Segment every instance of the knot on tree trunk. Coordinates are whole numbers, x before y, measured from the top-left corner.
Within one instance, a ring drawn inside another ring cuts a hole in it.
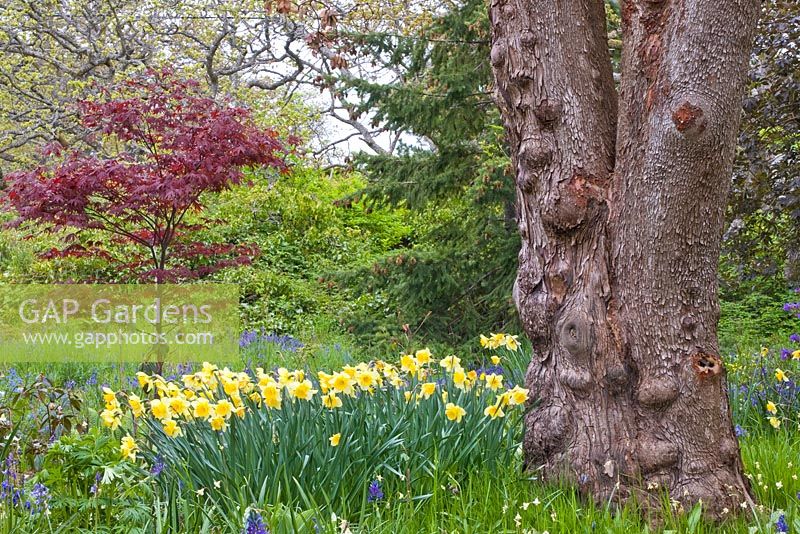
[[[592,218],[596,207],[606,201],[608,180],[597,176],[580,169],[576,169],[568,180],[559,184],[558,194],[546,200],[541,213],[542,221],[552,229],[563,232],[577,229]]]
[[[706,130],[707,124],[706,116],[701,106],[686,100],[681,103],[672,113],[672,121],[679,133],[686,137],[694,138],[700,135]]]
[[[558,377],[560,382],[575,393],[584,393],[588,391],[593,381],[592,375],[588,369],[575,367],[563,362],[558,371]]]
[[[551,163],[555,149],[555,141],[552,134],[544,133],[537,133],[526,138],[520,143],[520,147],[518,155],[519,167],[526,174],[530,175],[531,180],[534,180],[540,176],[545,167]]]
[[[588,315],[584,312],[580,310],[575,310],[565,316],[559,329],[559,339],[560,343],[568,353],[573,361],[587,365],[592,343],[592,338],[591,327]]]
[[[639,385],[637,397],[640,404],[648,408],[655,409],[662,409],[673,403],[679,397],[680,389],[678,383],[674,378],[667,376],[644,376]]]
[[[542,128],[548,129],[552,129],[562,113],[562,103],[545,99],[534,107],[534,113]]]
[[[679,450],[677,444],[671,441],[653,436],[648,436],[639,440],[639,444],[637,453],[637,457],[642,474],[647,475],[677,465],[679,458]]]
[[[551,405],[530,412],[526,417],[526,430],[524,438],[525,462],[527,469],[534,469],[546,462],[553,459],[553,456],[565,452],[566,445],[572,425],[572,421],[568,410],[565,406]]]

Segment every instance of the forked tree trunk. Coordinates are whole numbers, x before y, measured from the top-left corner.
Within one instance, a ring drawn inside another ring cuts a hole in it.
[[[689,506],[702,499],[706,512],[716,517],[751,500],[732,424],[716,331],[719,311],[716,280],[717,264],[749,52],[759,8],[758,0],[643,0],[623,2],[623,40],[622,76],[618,94],[613,81],[603,0],[492,0],[490,12],[493,32],[491,59],[495,74],[497,100],[503,114],[516,173],[521,249],[514,293],[524,328],[535,348],[526,380],[540,401],[528,415],[524,448],[527,467],[542,468],[546,477],[570,477],[595,498],[662,497],[664,491]]]

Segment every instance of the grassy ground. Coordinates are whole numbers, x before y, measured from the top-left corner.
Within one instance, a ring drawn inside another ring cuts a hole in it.
[[[376,501],[316,506],[314,502],[284,510],[285,520],[278,520],[280,514],[272,513],[273,532],[385,533],[507,533],[647,532],[652,530],[634,504],[620,508],[583,501],[573,488],[543,484],[532,474],[522,474],[518,458],[499,468],[490,468],[478,462],[449,473],[434,471],[424,485],[408,488],[385,484],[386,494]],[[796,385],[787,395],[788,384],[774,380],[773,372],[778,365],[792,377],[800,374],[800,360],[780,359],[780,348],[745,351],[728,359],[735,423],[741,427],[740,443],[747,473],[757,497],[757,510],[731,510],[731,519],[720,525],[705,524],[698,510],[678,510],[665,498],[661,527],[656,528],[665,532],[775,532],[781,515],[790,532],[800,532],[799,498],[800,438]],[[82,476],[97,470],[97,461],[115,474],[121,494],[112,496],[109,482],[108,496],[129,507],[127,512],[116,511],[114,505],[76,499],[72,521],[83,526],[81,530],[43,516],[32,522],[4,522],[3,499],[8,507],[8,496],[0,497],[0,532],[178,532],[241,532],[243,517],[208,517],[197,500],[169,497],[169,491],[125,471],[118,459],[118,441],[98,446],[104,429],[84,436],[84,449],[72,442],[71,458],[92,457]],[[270,367],[329,369],[364,358],[341,346],[295,348],[292,341],[283,339],[279,348],[275,343],[259,343],[246,347],[239,363],[231,363],[232,368],[259,364]],[[135,366],[73,366],[47,369],[55,385],[69,384],[84,401],[79,412],[92,429],[99,427],[97,412],[102,403],[100,389],[104,384],[116,389],[131,389]],[[526,356],[505,363],[507,376],[520,376]],[[767,420],[766,403],[774,400],[780,427],[775,429]],[[33,378],[41,370],[22,367],[13,371],[24,382]],[[43,467],[33,458],[20,468],[31,475]],[[20,413],[23,420],[36,421],[43,412]],[[186,369],[167,368],[164,375],[179,374]],[[333,516],[345,508],[352,517]],[[14,376],[6,369],[5,378],[8,384]],[[107,446],[110,456],[96,452]]]

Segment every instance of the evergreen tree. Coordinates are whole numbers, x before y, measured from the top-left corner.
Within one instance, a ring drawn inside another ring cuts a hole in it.
[[[350,318],[354,330],[368,338],[399,344],[405,336],[415,336],[414,343],[441,343],[452,347],[472,343],[479,332],[516,329],[516,316],[510,299],[519,249],[513,187],[500,118],[491,95],[490,38],[485,2],[465,0],[412,35],[378,34],[350,36],[359,51],[403,75],[401,83],[385,84],[353,79],[343,81],[362,98],[356,114],[372,114],[375,122],[388,125],[391,130],[408,134],[405,142],[395,154],[360,155],[354,163],[370,180],[362,195],[367,203],[404,206],[413,211],[415,232],[403,248],[377,260],[370,270],[339,274],[349,282],[357,281],[357,291],[369,294],[368,313]]]

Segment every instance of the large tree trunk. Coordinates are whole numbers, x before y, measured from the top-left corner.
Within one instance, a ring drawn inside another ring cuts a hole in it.
[[[624,51],[619,96],[615,88],[608,48],[603,0],[491,0],[493,43],[491,55],[498,103],[503,114],[516,173],[522,251],[514,293],[524,328],[535,348],[526,380],[540,401],[528,415],[524,448],[527,467],[542,468],[546,477],[571,477],[597,499],[624,498],[634,493],[659,499],[666,488],[672,497],[690,506],[701,499],[708,514],[719,515],[751,500],[731,420],[716,333],[718,314],[716,271],[748,56],[759,7],[758,0],[645,0],[623,2]]]

